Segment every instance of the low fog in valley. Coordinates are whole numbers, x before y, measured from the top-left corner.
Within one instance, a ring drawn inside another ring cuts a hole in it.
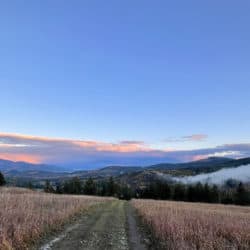
[[[195,183],[199,182],[204,183],[219,184],[217,185],[223,184],[226,180],[231,179],[233,179],[244,182],[250,182],[250,165],[244,165],[236,168],[222,169],[213,173],[201,174],[195,176],[177,177],[173,177],[174,180],[180,182],[187,184],[191,183]]]

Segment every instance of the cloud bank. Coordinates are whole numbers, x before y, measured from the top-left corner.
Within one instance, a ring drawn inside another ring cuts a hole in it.
[[[17,161],[25,161],[33,163],[41,163],[54,164],[62,166],[81,166],[81,168],[89,168],[101,167],[112,164],[127,165],[139,165],[143,166],[163,162],[183,162],[201,159],[213,156],[225,156],[235,158],[245,157],[250,156],[250,144],[227,144],[212,148],[189,150],[172,150],[166,149],[156,150],[149,145],[142,141],[130,141],[126,140],[115,143],[104,142],[84,140],[76,140],[56,138],[51,138],[35,136],[23,135],[0,133],[0,158]],[[193,135],[192,138],[196,140],[201,140],[204,136]]]
[[[211,173],[205,174],[201,174],[194,176],[190,176],[178,178],[176,177],[172,177],[173,180],[187,184],[195,183],[200,182],[202,183],[217,184],[219,185],[224,183],[225,181],[229,179],[233,179],[244,182],[250,182],[250,165],[245,165],[236,168],[222,169],[218,171]]]

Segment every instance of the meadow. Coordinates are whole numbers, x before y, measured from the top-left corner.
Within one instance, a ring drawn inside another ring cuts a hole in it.
[[[12,188],[0,188],[0,249],[26,249],[26,247],[35,242],[48,231],[60,229],[62,225],[76,215],[88,209],[94,205],[100,204],[113,198],[104,198],[92,196],[72,195],[57,195],[34,191],[28,189]]]
[[[131,203],[136,209],[143,223],[147,226],[154,236],[156,242],[160,242],[157,247],[164,249],[228,249],[250,249],[250,207],[233,206],[225,205],[213,205],[209,204],[181,202],[148,200],[132,200]]]

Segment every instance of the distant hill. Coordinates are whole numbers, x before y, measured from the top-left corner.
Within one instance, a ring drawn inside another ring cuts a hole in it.
[[[237,160],[229,158],[219,157],[210,157],[205,159],[189,162],[184,163],[170,164],[166,163],[158,164],[147,167],[147,169],[160,170],[168,170],[187,169],[195,169],[200,170],[204,172],[209,171],[210,168],[211,170],[212,171],[217,170],[221,167],[224,167],[231,166],[230,162],[231,163],[235,163],[233,164],[238,165]]]
[[[42,181],[49,179],[56,182],[66,180],[77,176],[78,177],[83,180],[91,177],[96,180],[108,179],[112,175],[117,181],[135,186],[139,186],[147,184],[166,177],[167,176],[178,176],[176,177],[196,175],[202,173],[208,173],[217,171],[223,168],[230,168],[248,164],[250,164],[250,158],[245,158],[236,160],[234,159],[218,157],[212,157],[205,159],[191,162],[175,164],[165,163],[142,167],[140,166],[110,166],[95,170],[87,170],[71,172],[63,172],[63,169],[59,167],[41,164],[33,164],[22,162],[16,162],[0,160],[0,169],[8,179],[26,181]]]
[[[65,169],[57,166],[42,164],[35,164],[24,162],[18,162],[7,160],[0,159],[0,171],[4,172],[15,171],[19,172],[34,171],[43,171],[54,172],[58,172],[65,171]]]
[[[190,162],[184,163],[171,164],[167,163],[158,164],[147,167],[149,169],[159,170],[170,169],[190,168],[198,168],[214,166],[220,164],[222,164],[227,163],[231,161],[235,161],[234,159],[221,157],[211,157],[204,159]]]
[[[221,169],[236,168],[240,166],[250,164],[250,158],[245,158],[237,160],[228,158],[217,158],[212,157],[214,158],[210,158],[193,162],[178,164],[159,164],[147,167],[142,169],[142,171],[125,174],[117,177],[118,181],[124,184],[128,184],[133,187],[138,187],[142,188],[156,181],[161,180],[171,182],[173,181],[172,177],[176,177],[195,176],[199,174],[203,174],[215,172],[221,170]]]

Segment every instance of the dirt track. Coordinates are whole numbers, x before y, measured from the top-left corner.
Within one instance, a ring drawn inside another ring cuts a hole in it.
[[[138,230],[133,210],[128,203],[129,202],[117,200],[103,205],[98,206],[90,211],[86,214],[81,216],[76,223],[68,227],[62,233],[50,240],[38,249],[43,250],[55,249],[66,250],[75,250],[79,249],[94,250],[102,249],[125,250],[131,249],[132,250],[142,250],[146,249],[145,245],[142,242],[141,236]]]

